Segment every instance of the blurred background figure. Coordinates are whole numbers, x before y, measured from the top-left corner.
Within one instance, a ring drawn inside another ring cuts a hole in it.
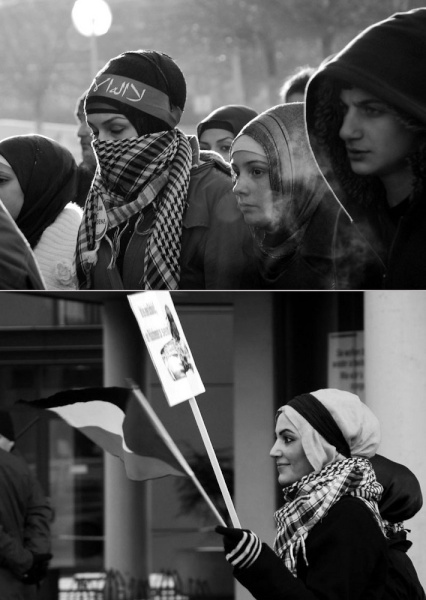
[[[15,435],[13,422],[9,413],[1,409],[0,414],[0,586],[2,600],[28,600],[36,597],[36,588],[46,576],[49,564],[51,545],[50,525],[52,518],[52,512],[49,501],[21,454],[15,449]]]
[[[212,150],[218,153],[228,162],[230,161],[229,153],[232,142],[244,126],[258,114],[255,110],[243,105],[228,105],[217,108],[213,111],[198,124],[197,129],[197,135],[201,150]]]
[[[310,78],[314,73],[315,69],[307,65],[300,67],[292,74],[286,78],[279,92],[281,103],[304,102],[306,86]]]
[[[45,136],[33,135],[13,136],[0,141],[0,198],[33,250],[41,271],[47,290],[76,289],[76,280],[73,264],[77,235],[82,216],[82,210],[75,202],[77,190],[77,165],[71,153],[59,143]]]
[[[27,241],[15,223],[2,202],[0,200],[0,236],[1,240],[0,249],[0,290],[43,290],[45,287],[40,270],[33,253]]]
[[[91,144],[92,138],[92,132],[86,121],[86,116],[84,110],[84,100],[86,95],[86,91],[77,101],[75,113],[79,126],[77,132],[80,141],[82,156],[82,160],[78,165],[78,186],[76,202],[83,208],[95,173],[97,164],[95,154]]]

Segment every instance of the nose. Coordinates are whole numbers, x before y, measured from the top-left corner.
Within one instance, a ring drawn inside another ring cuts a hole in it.
[[[281,455],[281,453],[278,447],[278,440],[277,440],[272,447],[270,451],[270,456],[273,457],[277,457]]]
[[[362,136],[362,132],[359,120],[356,114],[355,110],[350,108],[343,117],[343,121],[339,133],[340,138],[344,141],[347,141],[353,139],[357,139]]]
[[[233,187],[233,191],[236,195],[240,196],[241,195],[247,194],[247,187],[244,182],[244,178],[239,175],[240,176],[236,176]]]
[[[77,136],[81,138],[91,136],[91,130],[89,126],[84,122],[81,122],[77,132]]]

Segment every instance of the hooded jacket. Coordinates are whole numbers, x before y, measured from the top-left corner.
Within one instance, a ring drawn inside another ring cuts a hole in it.
[[[362,269],[368,274],[360,288],[425,289],[426,283],[426,191],[424,181],[398,210],[389,210],[383,187],[376,177],[368,178],[354,174],[347,159],[345,145],[338,135],[342,120],[338,106],[340,85],[345,83],[369,92],[416,122],[420,129],[424,128],[423,139],[426,133],[426,83],[423,72],[426,55],[426,7],[402,13],[398,13],[367,28],[336,55],[324,61],[308,84],[306,99],[306,123],[310,145],[320,169],[333,190],[353,220],[365,244],[361,255],[359,245],[347,254],[346,263],[349,279]],[[346,224],[339,222],[340,247],[345,246]]]
[[[243,287],[259,289],[339,289],[348,287],[346,281],[340,277],[336,269],[334,242],[335,227],[339,216],[345,224],[349,235],[356,234],[344,209],[324,180],[313,158],[305,132],[302,102],[274,106],[251,121],[234,140],[234,144],[244,135],[249,136],[262,146],[268,159],[271,189],[276,198],[280,222],[279,232],[272,235],[262,229],[251,226],[252,238],[251,244],[244,247],[255,267],[248,272],[256,272],[255,280],[251,284],[247,281]]]

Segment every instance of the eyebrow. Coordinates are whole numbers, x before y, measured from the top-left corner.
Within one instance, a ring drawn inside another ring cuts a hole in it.
[[[102,125],[109,124],[116,119],[119,118],[129,120],[124,115],[120,115],[118,114],[106,120],[101,123]],[[92,122],[88,120],[88,124],[90,124]]]
[[[244,162],[244,164],[249,165],[259,163],[270,166],[269,165],[269,163],[267,159],[266,158],[264,159],[258,158],[260,159],[249,160],[251,161]],[[233,159],[231,159],[231,163],[235,164],[235,160]]]
[[[289,429],[286,428],[277,432],[277,435],[281,435],[288,434],[296,435],[297,434],[293,431]]]
[[[385,106],[386,104],[385,102],[377,98],[366,98],[361,100],[353,102],[354,105],[358,107],[360,106],[364,106],[372,104],[380,104]],[[344,105],[348,105],[348,102],[345,102],[342,97],[340,100]]]

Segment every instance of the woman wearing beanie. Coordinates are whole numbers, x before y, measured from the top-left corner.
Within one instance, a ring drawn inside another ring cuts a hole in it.
[[[198,143],[194,143],[177,127],[186,102],[186,83],[181,70],[169,56],[151,49],[124,53],[110,60],[97,75],[88,92],[85,105],[87,120],[95,139],[93,144],[99,167],[86,203],[78,240],[76,260],[80,289],[193,289],[238,288],[242,258],[241,239],[245,231],[232,198],[230,175],[220,161],[200,162]]]
[[[254,265],[249,274],[256,273],[254,281],[245,284],[245,288],[268,289],[343,289],[347,287],[346,271],[337,267],[337,257],[334,246],[334,236],[337,219],[340,213],[342,221],[346,220],[348,234],[358,235],[341,205],[324,180],[312,156],[306,135],[302,102],[275,106],[261,114],[245,126],[233,142],[231,150],[231,165],[234,175],[234,190],[238,205],[252,234],[252,238],[244,249]]]
[[[245,125],[258,114],[255,110],[243,105],[227,105],[218,108],[212,112],[199,123],[197,127],[197,135],[200,145],[200,149],[207,151],[213,150],[221,155],[225,161],[229,162],[230,158],[229,154],[232,141]]]
[[[76,290],[77,284],[74,264],[74,258],[77,236],[82,216],[82,210],[75,202],[77,190],[77,165],[72,155],[65,147],[53,140],[44,136],[34,134],[8,137],[0,142],[0,197],[9,212],[31,247],[39,266],[46,288],[50,290]]]
[[[370,460],[376,453],[380,439],[380,427],[377,419],[355,394],[335,389],[323,389],[298,396],[279,409],[276,421],[276,441],[270,452],[277,465],[279,485],[283,488],[284,504],[275,514],[277,532],[273,550],[261,542],[256,534],[249,530],[216,527],[217,532],[223,535],[226,558],[233,567],[233,575],[257,600],[280,600],[285,597],[294,600],[371,600],[387,598],[389,554],[387,539],[403,529],[403,523],[387,520],[379,505],[383,490]],[[399,511],[394,513],[387,504],[388,514],[399,519],[406,513],[410,518],[421,506],[421,496],[415,476],[412,488],[417,500],[405,509],[398,497]]]
[[[375,288],[424,289],[426,285],[426,89],[424,74],[424,65],[426,58],[426,8],[421,8],[392,16],[370,27],[361,33],[339,53],[322,64],[308,85],[306,104],[307,127],[311,145],[320,168],[359,229],[375,249]],[[351,267],[352,273],[357,273],[359,266],[358,256],[354,252]],[[345,235],[345,224],[339,224],[339,235]]]

